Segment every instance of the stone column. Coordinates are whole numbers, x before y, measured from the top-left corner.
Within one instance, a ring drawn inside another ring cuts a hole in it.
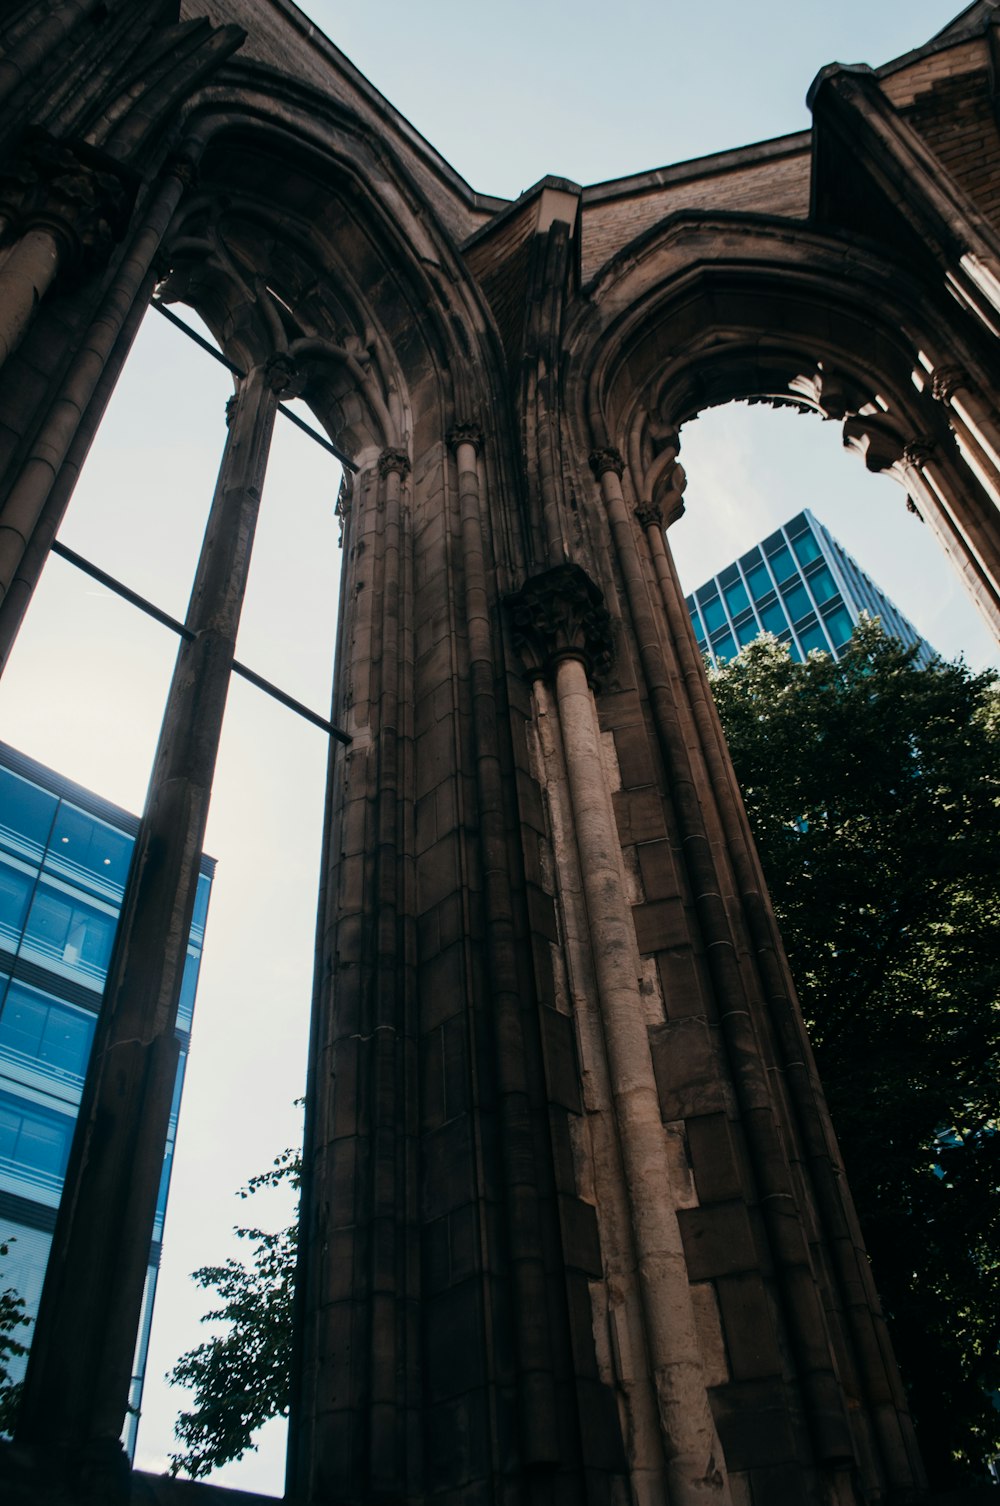
[[[809,1211],[792,1170],[793,1151],[781,1126],[781,1090],[775,1086],[773,1028],[764,1008],[758,979],[741,966],[740,917],[728,915],[719,865],[728,855],[714,853],[701,802],[702,795],[686,742],[684,723],[671,688],[664,615],[653,607],[622,488],[624,465],[619,451],[609,447],[593,452],[590,465],[600,485],[618,560],[624,578],[628,607],[681,838],[687,872],[719,1016],[728,1065],[753,1167],[770,1254],[781,1277],[779,1288],[787,1336],[795,1361],[796,1379],[819,1459],[841,1469],[853,1453],[840,1386],[834,1371],[829,1328],[809,1247]]]
[[[61,142],[38,129],[29,132],[12,167],[0,175],[0,211],[5,221],[5,236],[11,248],[0,267],[0,366],[23,339],[39,305],[59,272],[66,276],[81,275],[101,265],[128,222],[135,189],[124,169],[85,143]]]
[[[637,1257],[638,1293],[665,1449],[669,1497],[674,1506],[731,1502],[723,1457],[710,1408],[684,1252],[672,1195],[670,1159],[653,1069],[640,982],[640,963],[612,801],[604,770],[597,710],[588,675],[610,651],[609,623],[599,590],[579,567],[566,564],[531,579],[509,603],[517,645],[535,675],[549,677],[554,684],[607,1060]]]
[[[909,494],[917,499],[921,515],[933,528],[946,554],[951,558],[965,586],[994,633],[1000,638],[1000,514],[960,453],[950,432],[945,433],[943,423],[941,434],[916,437],[904,446],[897,465]]]
[[[938,367],[933,373],[931,382],[933,397],[944,406],[953,425],[978,456],[982,457],[994,479],[1000,474],[1000,416],[976,388],[968,372],[958,364]]]
[[[448,440],[455,455],[458,478],[470,681],[485,918],[501,1133],[504,1191],[511,1265],[513,1336],[518,1372],[518,1414],[520,1451],[524,1464],[553,1466],[560,1456],[539,1192],[539,1178],[532,1130],[526,1044],[514,930],[495,679],[494,650],[484,546],[478,457],[483,436],[476,426],[465,424],[455,428]]]
[[[744,916],[791,1099],[797,1112],[812,1190],[829,1252],[845,1333],[839,1348],[839,1379],[867,1401],[877,1442],[892,1478],[909,1481],[917,1456],[906,1411],[906,1400],[876,1293],[868,1259],[812,1053],[719,717],[711,696],[680,581],[664,537],[662,511],[657,507],[642,503],[634,510],[647,540],[661,594],[678,672],[695,725],[706,787],[711,787]],[[835,1340],[838,1321],[831,1315]]]
[[[411,465],[404,449],[383,450],[378,460],[378,487],[381,518],[381,579],[377,757],[378,765],[375,823],[375,897],[377,925],[372,937],[374,985],[372,1015],[365,1025],[370,1035],[371,1124],[371,1187],[369,1383],[369,1488],[376,1499],[404,1495],[411,1484],[407,1478],[407,1383],[419,1353],[407,1322],[407,1297],[412,1300],[413,1236],[403,1215],[413,1195],[406,1178],[408,1121],[407,1084],[412,1078],[412,1045],[401,933],[400,873],[405,841],[401,840],[400,694],[401,540],[402,490]]]
[[[51,538],[56,533],[70,494],[61,486],[64,463],[76,445],[83,421],[93,415],[92,405],[123,330],[136,331],[135,308],[138,301],[144,308],[154,259],[173,214],[186,188],[193,180],[193,165],[188,157],[177,156],[168,163],[113,280],[18,473],[0,507],[0,668],[6,663],[47,555],[47,548],[32,548],[40,527]]]
[[[96,1471],[110,1500],[127,1470],[120,1444],[178,1054],[176,1015],[214,771],[272,428],[279,395],[295,391],[290,366],[280,355],[249,372],[231,403],[230,428],[196,576],[130,872],[33,1339],[17,1440],[59,1458],[70,1472]]]

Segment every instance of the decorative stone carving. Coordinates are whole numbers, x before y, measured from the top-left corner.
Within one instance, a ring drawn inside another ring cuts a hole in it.
[[[164,164],[164,172],[171,174],[176,177],[189,189],[197,187],[199,180],[199,171],[198,166],[194,159],[185,153],[177,153],[167,158]]]
[[[929,436],[919,436],[911,440],[904,445],[902,452],[902,459],[905,465],[921,467],[934,457],[936,449],[936,442]]]
[[[139,179],[128,169],[85,142],[60,141],[39,127],[28,130],[10,167],[0,170],[0,212],[7,221],[3,237],[8,243],[32,229],[47,229],[59,244],[61,256],[60,274],[64,280],[83,277],[104,263],[113,245],[122,237],[129,222]]]
[[[580,658],[592,680],[610,670],[614,654],[611,620],[599,588],[578,564],[564,563],[530,578],[519,591],[506,597],[505,605],[511,626],[514,647],[533,676],[548,674],[561,659],[571,657]]]
[[[589,456],[589,464],[597,481],[607,471],[613,471],[620,479],[624,472],[624,461],[620,452],[614,447],[595,448]]]
[[[483,445],[483,434],[479,425],[470,422],[455,424],[447,438],[447,442],[450,449],[456,451],[459,445],[465,443],[472,444],[475,448],[477,455],[481,452]]]
[[[283,352],[277,352],[268,358],[265,364],[265,373],[270,390],[282,400],[290,399],[300,395],[306,385],[306,375],[290,355]]]
[[[933,373],[931,381],[932,394],[935,399],[942,402],[949,402],[956,391],[969,384],[968,373],[960,365],[954,364],[937,368]]]
[[[411,466],[409,458],[405,450],[394,448],[387,448],[381,452],[378,461],[378,470],[380,477],[384,478],[393,473],[404,476],[410,472]]]
[[[342,473],[341,481],[335,505],[335,516],[339,519],[340,527],[338,542],[338,546],[343,548],[345,528],[350,515],[351,509],[353,489],[353,480],[352,473],[345,469]]]
[[[635,509],[635,515],[640,525],[644,530],[652,526],[662,530],[664,525],[663,510],[658,503],[647,502],[638,504]]]

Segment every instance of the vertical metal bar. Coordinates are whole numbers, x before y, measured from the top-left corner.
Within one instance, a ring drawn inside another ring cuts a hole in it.
[[[178,1055],[175,1020],[219,742],[279,387],[288,374],[276,360],[251,371],[239,387],[186,620],[191,637],[180,645],[126,892],[31,1350],[17,1437],[20,1442],[60,1453],[70,1467],[121,1469],[120,1443]]]

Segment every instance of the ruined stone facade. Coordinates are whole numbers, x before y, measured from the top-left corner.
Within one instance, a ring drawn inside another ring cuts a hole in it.
[[[229,438],[169,703],[41,1311],[16,1446],[0,1455],[0,1481],[14,1502],[209,1501],[212,1489],[129,1477],[118,1448],[173,1060],[172,1015],[270,428],[281,397],[300,393],[353,466],[343,495],[344,577],[333,720],[351,739],[332,746],[308,1108],[302,1252],[288,1498],[310,1506],[802,1506],[871,1506],[925,1499],[918,1453],[820,1088],[664,532],[683,507],[677,429],[702,408],[742,396],[792,401],[844,422],[845,442],[903,482],[989,620],[1000,624],[1000,167],[994,7],[975,3],[935,40],[882,69],[830,67],[812,86],[812,131],[588,189],[547,178],[512,204],[475,193],[285,0],[18,0],[0,18],[0,641],[7,652],[150,297],[197,309],[236,372]]]

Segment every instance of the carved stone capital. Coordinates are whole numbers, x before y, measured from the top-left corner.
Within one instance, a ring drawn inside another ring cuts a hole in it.
[[[177,153],[165,159],[164,172],[178,178],[185,188],[190,189],[197,187],[200,179],[199,168],[194,158],[184,153]]]
[[[613,471],[620,479],[624,472],[624,461],[620,451],[613,447],[604,447],[593,450],[589,457],[589,463],[594,476],[598,481],[606,471]]]
[[[969,378],[967,370],[956,364],[937,368],[932,375],[931,385],[933,397],[937,400],[943,402],[949,402],[954,394],[963,387],[968,386]]]
[[[474,446],[477,455],[482,452],[483,442],[483,434],[481,428],[477,424],[469,422],[456,424],[447,437],[447,444],[454,453],[460,444],[470,444]]]
[[[411,467],[408,455],[405,450],[394,448],[387,448],[380,453],[378,461],[378,468],[379,476],[383,478],[394,473],[402,477],[410,473]]]
[[[921,467],[934,457],[936,449],[936,442],[930,436],[918,436],[903,445],[902,458],[904,464],[910,466]]]
[[[515,649],[532,675],[546,675],[564,658],[575,657],[583,662],[591,679],[610,669],[613,658],[613,641],[610,616],[599,588],[578,564],[565,563],[530,578],[519,590],[504,599]]]
[[[267,358],[264,366],[265,378],[270,390],[282,400],[291,399],[300,395],[306,384],[306,375],[292,357],[286,353],[278,351]]]
[[[635,515],[640,525],[644,530],[654,526],[662,532],[664,525],[664,517],[662,507],[657,503],[646,502],[638,504],[635,509]]]
[[[113,245],[123,236],[130,219],[139,180],[129,169],[85,142],[61,141],[39,128],[32,128],[23,138],[13,161],[0,171],[0,213],[8,222],[4,236],[9,242],[30,230],[45,229],[53,235],[60,247],[60,275],[64,281],[86,275],[104,263]]]

